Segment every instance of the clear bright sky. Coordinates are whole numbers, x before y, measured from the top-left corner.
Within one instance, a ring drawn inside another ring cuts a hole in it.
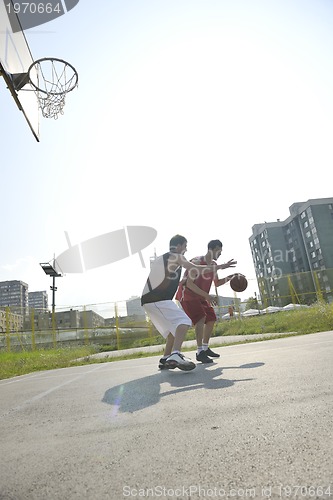
[[[29,283],[29,291],[49,290],[51,279],[44,274],[38,263],[49,261],[67,248],[66,230],[73,244],[131,225],[146,225],[157,229],[157,239],[142,252],[148,267],[142,268],[138,255],[82,274],[69,274],[57,280],[56,302],[59,307],[119,301],[141,294],[148,272],[150,255],[167,252],[170,238],[178,232],[188,239],[188,258],[205,253],[209,239],[221,239],[224,245],[219,263],[233,258],[239,262],[236,270],[247,275],[251,285],[240,297],[246,299],[257,289],[249,242],[253,224],[288,218],[290,204],[312,198],[330,197],[333,156],[333,2],[328,0],[102,0],[95,2],[81,0],[73,10],[56,20],[25,32],[35,59],[48,56],[63,58],[75,66],[79,74],[79,88],[68,96],[64,115],[56,121],[41,118],[41,142],[37,144],[4,84],[0,80],[1,138],[1,205],[0,280],[21,280]],[[221,295],[233,296],[228,284],[218,290]]]

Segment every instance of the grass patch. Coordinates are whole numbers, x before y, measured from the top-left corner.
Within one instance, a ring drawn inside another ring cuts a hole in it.
[[[251,317],[238,319],[238,318],[216,324],[214,331],[214,336],[227,335],[231,335],[267,333],[281,333],[296,332],[299,334],[313,333],[321,331],[328,331],[333,330],[333,304],[319,303],[308,308],[285,311],[269,314],[262,314]]]
[[[97,352],[96,348],[89,346],[85,347],[77,348],[63,348],[46,350],[15,352],[0,352],[0,379],[3,379],[26,374],[37,371],[55,369],[67,367],[72,365],[73,360],[80,358],[87,358],[92,354]],[[76,363],[79,365],[85,364],[85,361]]]

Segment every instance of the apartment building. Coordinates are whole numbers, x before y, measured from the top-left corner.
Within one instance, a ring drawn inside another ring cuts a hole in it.
[[[295,300],[302,303],[313,303],[321,297],[329,302],[333,302],[333,198],[326,198],[322,199],[311,199],[305,202],[297,202],[289,207],[290,215],[286,220],[256,224],[252,228],[252,234],[249,240],[259,289],[262,301],[268,305],[282,306]]]
[[[29,309],[34,309],[36,313],[43,313],[47,311],[48,311],[48,295],[46,291],[33,291],[35,292],[30,292],[28,293],[28,297]]]
[[[21,281],[15,280],[10,281],[4,281],[0,282],[0,308],[9,307],[12,313],[20,315],[24,317],[29,313],[28,298],[28,284]]]

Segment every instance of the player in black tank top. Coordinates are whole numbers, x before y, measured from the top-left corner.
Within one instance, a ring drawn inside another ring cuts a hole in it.
[[[174,271],[170,272],[168,268],[168,263],[170,258],[173,254],[171,252],[167,252],[160,257],[154,262],[150,275],[147,280],[141,300],[141,305],[149,303],[158,302],[164,300],[172,300],[177,290],[181,274],[181,265]]]

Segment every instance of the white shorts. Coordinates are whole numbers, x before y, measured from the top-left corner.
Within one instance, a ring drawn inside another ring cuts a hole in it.
[[[157,302],[144,304],[143,307],[154,325],[161,335],[166,339],[170,332],[174,337],[177,327],[180,325],[185,325],[192,326],[192,322],[185,312],[176,305],[176,303],[171,300],[165,300]]]

